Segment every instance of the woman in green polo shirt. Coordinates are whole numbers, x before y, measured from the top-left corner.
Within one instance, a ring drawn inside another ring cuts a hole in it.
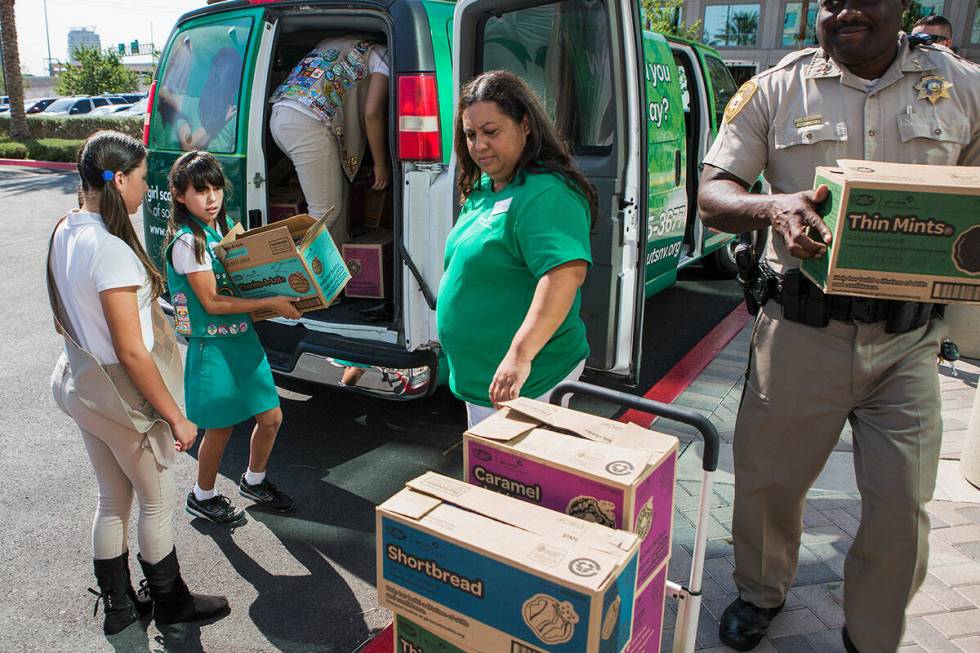
[[[460,168],[457,184],[463,206],[458,220],[447,240],[437,313],[440,341],[448,360],[451,390],[467,404],[468,421],[471,426],[492,413],[494,405],[519,396],[544,397],[562,380],[579,377],[589,352],[584,324],[579,316],[581,286],[591,261],[589,232],[597,211],[597,193],[578,169],[530,87],[511,73],[491,70],[470,81],[461,92],[455,122],[455,149]]]

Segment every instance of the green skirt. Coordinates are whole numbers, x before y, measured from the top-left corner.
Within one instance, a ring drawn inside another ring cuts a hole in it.
[[[267,357],[253,328],[244,333],[231,337],[189,338],[184,375],[187,418],[202,428],[221,428],[230,427],[281,405]]]

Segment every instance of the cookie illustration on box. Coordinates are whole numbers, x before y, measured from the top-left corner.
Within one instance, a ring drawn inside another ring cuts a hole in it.
[[[602,625],[601,636],[602,640],[607,640],[611,638],[619,623],[619,617],[621,605],[621,597],[618,595],[608,608]]]
[[[574,517],[606,526],[612,528],[616,528],[615,506],[611,501],[598,499],[590,496],[577,496],[570,501],[565,512]]]
[[[288,276],[288,283],[293,290],[299,293],[307,293],[310,289],[310,284],[308,279],[301,272],[294,272]]]
[[[953,246],[953,258],[956,268],[960,271],[971,276],[980,274],[980,225],[975,225],[960,234]]]
[[[314,274],[318,276],[322,274],[323,270],[323,265],[318,257],[314,257],[312,261],[312,270]]]
[[[649,498],[639,511],[635,526],[635,533],[641,540],[645,540],[651,529],[653,521],[653,507],[652,498]]]
[[[522,608],[522,615],[526,624],[543,643],[551,645],[563,644],[571,640],[574,634],[575,625],[580,621],[572,603],[566,601],[562,602],[548,595],[538,593],[525,601]]]
[[[359,259],[349,259],[347,262],[347,266],[350,273],[352,277],[356,277],[360,275],[363,271],[363,267]]]

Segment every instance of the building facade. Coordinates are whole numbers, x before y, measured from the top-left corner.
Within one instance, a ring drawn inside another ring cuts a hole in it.
[[[76,50],[81,47],[90,48],[101,50],[101,41],[99,35],[93,30],[85,27],[72,29],[68,33],[67,41],[68,49],[68,58],[71,63],[77,63]]]
[[[779,0],[758,0],[754,2],[723,0],[684,0],[682,19],[687,25],[701,19],[703,28],[703,41],[718,49],[740,82],[775,64],[791,51],[817,44],[814,26],[819,0],[809,0],[807,27],[801,43],[800,32],[803,2]],[[925,11],[942,15],[953,24],[954,47],[961,56],[980,63],[980,0],[918,0]]]

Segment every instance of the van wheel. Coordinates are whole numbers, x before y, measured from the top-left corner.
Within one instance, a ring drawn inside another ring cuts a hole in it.
[[[707,257],[704,261],[705,266],[714,276],[724,279],[733,279],[738,275],[738,270],[734,254],[735,247],[739,243],[737,238],[730,241]]]

